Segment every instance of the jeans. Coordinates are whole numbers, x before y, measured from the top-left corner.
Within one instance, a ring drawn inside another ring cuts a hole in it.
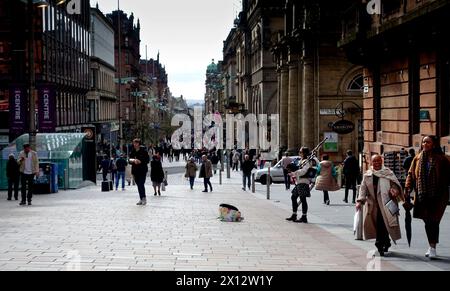
[[[102,174],[103,176],[103,181],[108,181],[107,177],[108,173],[108,171],[107,170],[103,170]]]
[[[134,175],[135,182],[137,186],[140,198],[142,200],[146,199],[146,194],[145,185],[147,173],[142,173],[144,174],[140,174]]]
[[[117,172],[116,183],[116,191],[118,188],[120,179],[122,178],[122,189],[125,189],[125,172]]]
[[[251,174],[245,174],[244,172],[243,177],[243,187],[245,190],[246,186],[246,180],[248,180],[247,185],[248,185],[248,189],[252,188],[251,187]]]
[[[193,189],[195,181],[195,178],[197,177],[189,177],[189,180],[191,189]]]
[[[291,186],[291,182],[290,177],[288,174],[288,172],[285,168],[283,171],[285,184],[286,188],[286,190],[289,190]]]
[[[210,191],[212,192],[213,190],[212,185],[210,181],[210,178],[204,178],[204,184],[205,190],[203,191],[207,192],[208,190],[208,184],[210,187]]]
[[[21,174],[21,190],[22,202],[26,202],[28,199],[28,203],[32,201],[33,192],[33,188],[35,175],[33,174],[30,175],[26,174]],[[27,184],[28,186],[28,194],[27,191]]]

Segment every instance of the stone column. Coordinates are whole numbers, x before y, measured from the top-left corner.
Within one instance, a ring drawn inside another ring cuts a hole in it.
[[[289,91],[288,95],[289,99],[288,106],[288,122],[287,126],[288,130],[288,149],[292,149],[297,148],[298,144],[298,137],[299,131],[297,122],[299,113],[297,109],[298,109],[298,82],[297,84],[298,76],[298,62],[295,57],[290,59],[289,66]]]
[[[301,117],[302,121],[302,145],[308,147],[312,149],[316,146],[315,143],[316,139],[315,138],[316,126],[315,117],[314,76],[314,67],[313,58],[307,56],[303,58],[303,80],[302,107]]]
[[[288,147],[288,120],[289,114],[288,110],[289,106],[289,70],[287,66],[282,66],[280,72],[280,111],[279,109],[280,115],[280,145],[283,149]]]

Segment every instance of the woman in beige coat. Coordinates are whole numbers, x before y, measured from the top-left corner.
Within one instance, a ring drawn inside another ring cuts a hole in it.
[[[340,188],[337,182],[336,177],[337,175],[336,170],[333,164],[329,159],[329,155],[323,155],[323,161],[319,165],[317,169],[316,187],[315,185],[316,190],[324,192],[324,204],[330,205],[329,192],[338,191]]]
[[[401,185],[397,178],[391,170],[383,166],[383,158],[379,155],[372,156],[372,166],[370,170],[365,173],[361,186],[359,196],[356,207],[359,211],[364,204],[363,215],[364,240],[376,239],[376,246],[381,257],[391,248],[390,238],[395,242],[401,238],[401,233],[399,219],[399,212],[398,201],[404,201]]]

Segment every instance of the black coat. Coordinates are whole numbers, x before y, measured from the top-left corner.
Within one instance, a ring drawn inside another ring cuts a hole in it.
[[[144,148],[140,148],[137,152],[134,148],[130,155],[130,159],[136,159],[141,161],[141,164],[137,165],[131,162],[132,166],[132,174],[135,175],[146,175],[148,171],[148,164],[150,160],[148,153]]]
[[[15,159],[13,160],[9,159],[7,163],[7,168],[6,175],[8,179],[15,179],[19,178],[20,174],[19,165]]]
[[[254,162],[250,160],[246,161],[244,161],[241,167],[243,172],[245,175],[249,175],[251,174],[252,170],[256,168],[256,166]]]
[[[164,177],[165,175],[163,170],[161,161],[157,160],[152,160],[151,165],[151,180],[152,182],[161,183],[164,181]]]
[[[350,177],[358,177],[360,173],[359,164],[357,159],[353,156],[348,156],[344,162],[344,164],[343,171],[345,176]]]

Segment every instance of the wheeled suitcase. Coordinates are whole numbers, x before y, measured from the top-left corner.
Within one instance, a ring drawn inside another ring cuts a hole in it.
[[[102,192],[109,192],[110,190],[110,185],[109,181],[103,181],[101,185],[102,189]]]
[[[112,191],[114,190],[113,185],[113,181],[109,181],[109,190]]]

